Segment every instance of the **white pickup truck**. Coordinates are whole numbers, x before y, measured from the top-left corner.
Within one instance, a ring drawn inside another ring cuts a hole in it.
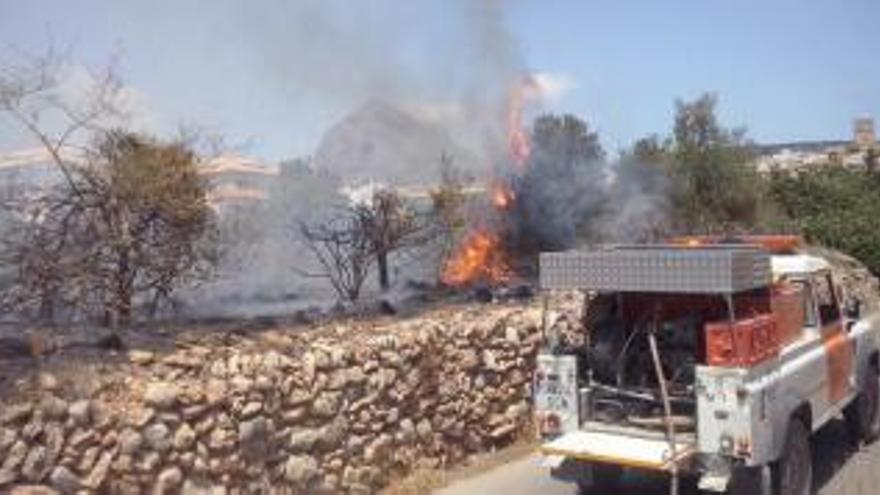
[[[587,252],[544,253],[540,258],[541,284],[544,291],[579,289],[589,298],[583,342],[569,344],[545,326],[546,349],[539,354],[534,382],[536,422],[543,440],[541,450],[554,477],[577,483],[583,493],[614,494],[625,468],[669,473],[671,492],[677,492],[679,482],[695,482],[703,493],[806,495],[813,491],[810,435],[841,414],[858,441],[871,442],[880,436],[880,375],[877,315],[862,316],[859,302],[847,298],[826,260],[785,248],[771,252],[757,237],[731,244],[626,246]]]

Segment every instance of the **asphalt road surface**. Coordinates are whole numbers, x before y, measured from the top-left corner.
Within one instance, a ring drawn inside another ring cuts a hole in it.
[[[815,482],[819,495],[880,495],[880,442],[860,450],[855,448],[847,438],[842,422],[835,421],[819,432],[812,438],[812,444]],[[556,482],[549,477],[538,456],[532,455],[511,462],[470,478],[459,481],[440,491],[436,495],[576,495],[574,486]],[[619,492],[599,495],[664,495],[668,493],[667,480],[628,472]],[[683,494],[694,493],[693,487],[681,489]]]

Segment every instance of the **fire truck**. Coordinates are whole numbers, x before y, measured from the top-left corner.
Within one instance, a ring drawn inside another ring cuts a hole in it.
[[[847,294],[828,260],[801,252],[798,239],[776,236],[717,241],[704,240],[540,254],[540,283],[545,299],[544,347],[539,354],[533,383],[536,421],[544,464],[555,478],[577,483],[582,493],[616,494],[625,470],[655,471],[669,476],[671,493],[677,493],[680,483],[696,483],[700,493],[807,495],[813,490],[810,436],[841,414],[857,441],[869,444],[880,436],[880,366],[878,359],[879,315],[862,315],[862,303]],[[587,302],[580,340],[553,330],[554,308],[547,308],[554,291],[582,290]]]

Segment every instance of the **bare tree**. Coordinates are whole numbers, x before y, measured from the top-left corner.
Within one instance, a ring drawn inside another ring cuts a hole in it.
[[[4,67],[0,73],[0,111],[38,140],[63,179],[4,202],[5,210],[15,212],[15,220],[0,244],[0,261],[15,269],[15,282],[3,299],[17,311],[33,313],[35,309],[45,319],[52,320],[58,306],[88,315],[102,317],[106,323],[120,326],[130,323],[134,301],[139,297],[150,302],[153,308],[183,283],[206,276],[213,261],[214,222],[190,143],[182,140],[169,143],[106,127],[122,114],[116,105],[121,87],[111,68],[92,75],[94,85],[74,103],[67,101],[61,88],[62,59],[51,51],[43,57],[26,57],[23,65]],[[58,121],[44,125],[46,119]]]
[[[360,218],[367,237],[372,246],[376,258],[380,287],[384,292],[390,288],[389,265],[389,254],[408,246],[424,243],[425,224],[418,214],[406,205],[398,193],[392,189],[382,189],[375,192],[370,203],[356,206],[356,215]]]
[[[345,209],[343,212],[320,224],[310,225],[300,221],[299,229],[302,240],[321,266],[321,272],[312,272],[296,269],[301,275],[327,279],[340,298],[352,302],[358,299],[375,258],[375,252],[363,224],[363,218],[359,215],[357,209]]]
[[[71,187],[75,185],[71,171],[72,163],[67,151],[80,151],[93,133],[103,130],[102,126],[111,121],[124,119],[126,115],[119,105],[122,85],[112,62],[100,70],[88,70],[92,82],[81,97],[73,101],[63,90],[63,72],[68,63],[69,57],[50,46],[43,55],[34,55],[21,52],[14,62],[0,66],[0,112],[36,139]]]
[[[377,266],[380,289],[384,290],[390,289],[389,256],[396,251],[425,243],[429,232],[425,218],[408,205],[394,189],[384,188],[373,192],[368,200],[352,203],[337,210],[328,221],[312,226],[300,221],[300,234],[306,245],[322,267],[321,273],[298,272],[308,276],[327,278],[339,296],[350,301],[357,300],[373,263]]]

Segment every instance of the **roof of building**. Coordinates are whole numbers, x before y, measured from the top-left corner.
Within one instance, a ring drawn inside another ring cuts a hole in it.
[[[278,174],[278,168],[266,165],[256,160],[236,155],[226,154],[211,159],[204,165],[200,168],[200,173],[204,175],[247,174],[273,176]]]

